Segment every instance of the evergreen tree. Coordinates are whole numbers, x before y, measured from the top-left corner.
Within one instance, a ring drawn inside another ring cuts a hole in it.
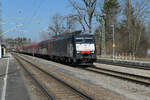
[[[104,5],[102,11],[105,15],[106,14],[105,18],[106,28],[105,26],[106,30],[106,40],[113,38],[112,37],[112,29],[111,25],[115,24],[114,25],[117,23],[117,16],[120,10],[120,3],[119,5],[118,0],[105,0],[104,3]]]

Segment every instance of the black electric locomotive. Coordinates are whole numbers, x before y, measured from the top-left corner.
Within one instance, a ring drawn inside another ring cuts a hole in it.
[[[92,64],[95,60],[96,62],[96,49],[95,40],[93,35],[85,34],[70,34],[62,36],[55,38],[57,39],[52,39],[50,42],[50,47],[48,52],[50,52],[50,55],[51,59],[54,59],[58,61],[63,62],[77,64]]]

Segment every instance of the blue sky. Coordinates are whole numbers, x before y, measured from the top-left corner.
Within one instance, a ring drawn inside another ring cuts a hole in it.
[[[73,11],[68,2],[68,0],[1,0],[2,8],[1,6],[2,14],[2,23],[4,23],[2,29],[3,27],[3,32],[5,32],[9,31],[8,33],[4,34],[4,36],[5,38],[10,37],[14,37],[12,38],[18,37],[22,37],[24,36],[30,38],[34,41],[40,41],[40,31],[47,28],[49,23],[51,22],[50,18],[55,14],[58,13],[62,15],[66,15],[73,12],[71,11]],[[11,31],[12,27],[13,29],[16,24],[22,24],[23,22],[23,26],[18,27],[17,30],[18,31]],[[32,20],[28,20],[26,19],[31,19],[29,18],[35,18]],[[138,0],[132,0],[135,1],[140,1]],[[100,2],[104,0],[99,0]],[[81,0],[77,0],[75,1],[79,1]],[[123,0],[118,0],[121,1]]]
[[[31,38],[34,41],[38,41],[40,38],[39,31],[43,29],[46,29],[48,25],[50,22],[50,17],[57,13],[59,13],[62,15],[66,15],[73,10],[69,7],[69,5],[68,0],[3,0],[1,1],[2,7],[1,6],[2,14],[3,32],[9,31],[8,33],[4,34],[4,37],[14,37],[12,38],[23,36]],[[21,31],[11,31],[11,29],[13,29],[17,22],[18,25],[19,24],[23,23],[24,25],[17,28],[17,29]],[[33,18],[33,20],[27,20],[27,18]],[[23,29],[23,33],[22,31]]]

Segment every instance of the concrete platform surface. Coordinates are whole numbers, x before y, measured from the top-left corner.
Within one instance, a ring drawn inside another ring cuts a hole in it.
[[[13,57],[12,58],[11,54],[7,54],[8,56],[8,57],[0,59],[0,100],[30,100],[30,97],[27,91],[27,89],[24,83],[24,81],[21,76],[19,70],[19,69],[15,63],[15,61]]]

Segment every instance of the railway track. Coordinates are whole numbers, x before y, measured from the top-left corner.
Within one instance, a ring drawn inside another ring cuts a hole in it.
[[[147,86],[150,86],[150,77],[142,76],[128,73],[116,71],[102,68],[99,68],[95,66],[91,66],[93,67],[83,68],[85,69],[81,68],[84,70],[91,72],[92,72],[105,75],[117,78],[129,81],[139,84]]]
[[[55,99],[51,93],[49,93],[47,89],[41,84],[37,77],[36,78],[34,74],[32,74],[32,72],[30,70],[25,67],[25,65],[23,65],[23,64],[16,56],[15,58],[17,61],[23,68],[30,76],[37,84],[42,91],[46,96],[47,98],[51,100],[55,100]]]
[[[47,98],[51,100],[96,100],[86,94],[82,92],[77,89],[66,83],[60,79],[56,77],[50,73],[42,69],[38,66],[32,63],[21,57],[14,55],[17,60],[20,64],[20,65],[24,67],[24,68],[29,74],[37,83],[40,87],[42,91],[46,94]]]
[[[96,73],[101,74],[108,75],[106,76],[111,76],[116,78],[125,80],[130,81],[135,83],[140,84],[147,86],[149,86],[150,84],[150,77],[142,76],[128,73],[122,72],[111,70],[106,69],[102,68],[99,68],[95,66],[91,66],[93,67],[83,68],[82,69],[84,70]],[[136,68],[140,68],[138,69],[142,69],[145,67],[141,67],[141,68],[139,66]],[[135,69],[136,67],[135,65],[134,67]]]
[[[100,63],[105,64],[114,65],[122,67],[132,68],[146,70],[150,70],[150,66],[149,68],[150,64],[150,63],[146,62],[148,63],[144,62],[136,61],[127,61],[113,60],[99,60],[95,63]]]

